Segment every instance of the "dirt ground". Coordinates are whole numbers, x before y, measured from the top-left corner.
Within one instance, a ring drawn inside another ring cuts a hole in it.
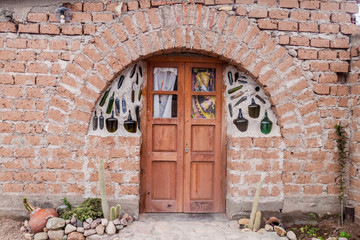
[[[20,227],[22,226],[22,222],[16,221],[9,219],[0,219],[0,239],[3,240],[22,240],[23,238],[21,233],[20,232]]]

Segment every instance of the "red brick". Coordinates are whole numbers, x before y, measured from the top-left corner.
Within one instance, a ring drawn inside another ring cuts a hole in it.
[[[109,13],[94,13],[92,14],[93,18],[93,22],[111,22],[113,19],[113,14]]]
[[[12,128],[13,125],[5,122],[0,122],[0,132],[3,133],[8,133],[13,131]]]
[[[298,24],[297,22],[283,21],[279,21],[278,26],[278,30],[283,31],[297,31],[298,29]]]
[[[360,33],[360,26],[355,24],[346,25],[342,24],[341,27],[341,33],[349,35]]]
[[[298,21],[306,21],[310,18],[310,14],[308,12],[304,11],[292,11],[290,15],[290,17],[297,20]]]
[[[265,19],[259,19],[258,22],[258,27],[261,29],[265,29],[274,30],[278,28],[277,25],[277,21]]]
[[[355,2],[342,2],[344,3],[340,3],[340,7],[341,11],[354,14],[357,14],[359,10],[358,4]]]
[[[60,34],[60,28],[56,25],[52,24],[48,24],[46,25],[40,25],[40,33],[45,34],[55,35]]]
[[[15,58],[15,51],[11,50],[0,50],[0,60],[14,60]]]
[[[315,47],[327,47],[325,48],[329,47],[330,43],[329,45],[329,40],[325,39],[311,39],[310,42],[310,46]]]
[[[319,32],[318,25],[317,23],[312,23],[309,22],[305,23],[299,23],[299,31],[302,32]]]
[[[342,72],[347,73],[349,70],[349,64],[346,62],[333,62],[335,63],[330,63],[330,70],[334,72]]]
[[[297,8],[299,7],[298,0],[280,0],[280,7],[285,8]]]
[[[69,50],[69,47],[68,42],[60,40],[59,41],[55,40],[51,40],[49,43],[49,48],[52,50]]]
[[[322,60],[336,60],[337,58],[337,53],[336,51],[322,50],[323,51],[319,51],[319,59]]]
[[[338,78],[336,74],[326,74],[322,75],[319,79],[319,83],[336,83],[338,80]]]
[[[129,11],[137,10],[139,8],[139,4],[138,1],[129,1],[131,2],[127,2],[128,10]]]
[[[256,8],[252,10],[248,13],[248,17],[253,18],[266,18],[267,16],[267,9],[263,8]]]
[[[319,2],[318,0],[315,0],[311,1],[300,1],[300,7],[302,8],[315,10],[313,9],[319,9]]]
[[[85,2],[83,5],[83,11],[86,12],[102,12],[104,9],[104,4],[100,2]]]
[[[44,52],[44,51],[40,53],[38,57],[39,61],[40,60],[50,61],[53,62],[58,60],[58,53],[50,52]]]
[[[36,53],[33,51],[20,51],[22,52],[18,52],[17,56],[17,60],[20,61],[35,61],[36,59]]]
[[[317,94],[322,95],[326,95],[330,94],[330,87],[326,85],[314,85],[313,87],[313,91]]]
[[[157,28],[160,27],[160,19],[156,9],[149,9],[148,11],[147,9],[147,14],[151,25],[152,25],[153,28]]]
[[[147,20],[146,22],[145,16],[143,12],[138,12],[134,14],[136,15],[135,16],[137,20],[137,23],[142,32],[144,32],[148,30]]]
[[[43,183],[38,183],[36,184],[29,184],[25,185],[25,187],[24,191],[28,193],[45,193],[45,184]]]
[[[90,34],[94,34],[96,31],[96,27],[93,25],[85,25],[84,28],[84,34],[88,35]]]
[[[323,187],[321,186],[305,186],[304,189],[304,194],[314,195],[318,195],[322,193],[323,193]]]
[[[289,12],[285,10],[274,10],[270,9],[269,12],[269,17],[273,19],[287,19],[289,15]]]
[[[289,36],[281,35],[283,36],[279,36],[279,44],[284,45],[288,45],[290,42],[290,37]]]
[[[27,41],[26,39],[22,39],[18,38],[20,39],[7,39],[6,44],[7,47],[9,48],[26,49],[27,47]]]
[[[48,41],[44,39],[38,39],[34,40],[28,40],[27,44],[28,48],[41,49],[46,49],[47,47],[47,45]]]
[[[238,4],[238,3],[243,4],[254,4],[254,0],[236,0],[235,3]]]
[[[220,4],[218,5],[225,4],[234,4],[234,0],[215,0],[215,4]]]
[[[22,63],[11,62],[13,63],[6,62],[8,63],[5,63],[5,71],[8,72],[25,72],[25,65]]]
[[[339,51],[338,54],[339,59],[342,60],[349,60],[351,59],[350,54],[350,52],[344,51]]]
[[[83,8],[83,6],[82,2],[77,2],[73,3],[64,3],[63,6],[67,8],[68,8],[74,12],[81,12]]]
[[[91,13],[75,12],[74,12],[72,16],[72,17],[71,21],[74,22],[90,22],[92,21],[92,17]]]
[[[310,65],[311,72],[312,71],[328,71],[329,69],[329,64],[326,62],[312,62]]]
[[[47,65],[46,65],[42,63],[32,63],[28,65],[28,67],[27,72],[32,73],[48,73],[48,69]]]
[[[0,22],[0,32],[16,32],[16,25],[14,23],[8,22]]]
[[[338,33],[339,31],[339,25],[337,24],[320,24],[320,32],[323,33]]]
[[[331,15],[330,13],[320,12],[312,12],[311,15],[311,20],[314,21],[322,21],[320,20],[326,21],[330,21],[330,17]]]
[[[247,15],[247,11],[245,7],[240,7],[242,6],[236,8],[236,13],[235,11],[236,15],[242,16],[246,16]]]
[[[146,8],[150,8],[151,4],[150,5],[150,0],[139,0],[140,8],[143,8],[141,9]]]
[[[44,23],[47,22],[48,18],[47,14],[45,13],[30,13],[32,12],[28,13],[27,17],[27,21],[30,22],[40,22]]]
[[[309,39],[306,37],[291,37],[290,40],[290,45],[301,46],[309,46]]]
[[[258,0],[258,5],[267,6],[272,7],[277,6],[277,1],[275,0]]]
[[[68,26],[63,26],[61,30],[63,34],[68,35],[81,35],[83,30],[81,26],[72,26],[66,25]]]
[[[3,192],[14,192],[19,193],[23,192],[23,190],[24,184],[8,183],[4,183],[3,186]]]
[[[6,74],[1,74],[0,77],[0,83],[3,84],[14,84],[14,77],[12,75]]]
[[[324,11],[338,11],[339,9],[339,3],[335,2],[321,2],[320,5],[320,9]]]
[[[18,32],[21,33],[39,33],[39,25],[37,24],[32,24],[28,23],[30,24],[19,24],[18,27]]]
[[[350,15],[349,14],[341,13],[333,13],[331,16],[331,22],[340,23],[350,23],[351,19]]]

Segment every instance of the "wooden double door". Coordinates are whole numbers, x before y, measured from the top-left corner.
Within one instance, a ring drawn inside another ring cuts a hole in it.
[[[222,109],[222,64],[211,59],[170,58],[157,58],[153,61],[148,61],[147,104],[145,146],[143,155],[146,159],[142,167],[142,192],[143,212],[183,212],[198,213],[225,212],[225,164],[222,129],[223,114]]]

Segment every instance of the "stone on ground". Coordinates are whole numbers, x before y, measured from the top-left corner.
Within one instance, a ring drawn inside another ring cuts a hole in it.
[[[112,235],[116,233],[116,228],[113,222],[111,221],[110,220],[106,228],[106,233],[110,235]]]
[[[55,217],[51,218],[47,221],[46,228],[50,230],[55,230],[61,228],[63,228],[65,225],[65,220],[61,218],[58,218]]]
[[[294,232],[292,231],[288,231],[286,235],[287,236],[289,240],[297,240],[297,238]]]
[[[77,228],[71,224],[67,224],[65,228],[65,234],[68,234],[77,230]]]
[[[81,233],[77,232],[73,232],[69,234],[67,238],[67,240],[85,240],[85,236]]]
[[[38,232],[40,233],[36,233],[34,236],[34,240],[47,240],[48,238],[48,234],[45,232]]]
[[[52,240],[62,240],[64,235],[64,230],[49,230],[48,233],[49,239]],[[65,221],[64,222],[65,224]]]

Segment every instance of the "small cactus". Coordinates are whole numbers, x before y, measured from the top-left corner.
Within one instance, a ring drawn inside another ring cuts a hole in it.
[[[257,211],[255,218],[253,227],[253,231],[256,231],[260,229],[261,218],[261,214],[262,215],[260,211]]]
[[[110,219],[108,220],[113,221],[115,220],[115,211],[116,211],[114,206],[113,205],[110,209]]]
[[[116,205],[115,214],[115,219],[120,219],[121,209],[121,205],[119,204]]]

